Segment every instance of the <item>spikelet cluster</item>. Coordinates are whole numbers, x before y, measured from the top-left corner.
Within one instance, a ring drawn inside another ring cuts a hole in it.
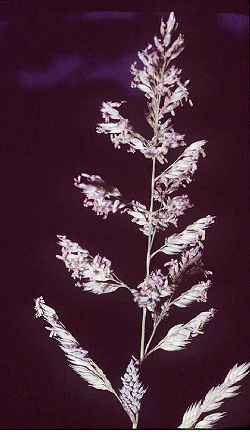
[[[71,368],[94,388],[101,390],[106,390],[113,393],[114,391],[109,381],[106,377],[103,372],[88,355],[88,351],[82,349],[77,341],[65,327],[59,319],[54,309],[46,305],[43,297],[40,297],[35,300],[35,307],[36,317],[42,318],[51,326],[46,328],[50,333],[50,337],[54,339],[58,342],[60,348],[63,350]]]
[[[171,328],[168,332],[164,339],[160,341],[156,348],[157,349],[162,349],[168,351],[178,351],[183,349],[191,342],[193,338],[203,333],[203,330],[206,324],[213,318],[216,310],[212,308],[206,312],[202,312],[186,324],[178,324]]]
[[[197,169],[197,164],[200,154],[205,158],[205,153],[202,147],[207,143],[204,139],[199,141],[195,142],[188,146],[175,162],[171,165],[164,171],[155,179],[155,198],[160,201],[165,198],[165,196],[172,193],[177,190],[181,186],[185,186],[192,181],[192,177]]]
[[[186,210],[192,207],[192,206],[187,195],[183,195],[179,196],[176,196],[172,198],[168,197],[166,202],[162,200],[162,206],[157,210],[151,213],[146,207],[146,206],[136,201],[132,201],[131,205],[127,208],[126,212],[132,217],[132,222],[138,224],[139,228],[145,235],[149,236],[154,231],[165,230],[171,224],[176,226],[180,216],[182,216]]]
[[[139,372],[139,363],[136,358],[132,357],[127,367],[126,371],[124,375],[121,379],[123,384],[122,388],[120,390],[120,398],[124,408],[131,420],[133,425],[136,424],[136,419],[141,407],[141,401],[146,391],[140,381]]]
[[[153,339],[158,324],[176,308],[185,308],[196,303],[207,301],[207,295],[212,283],[209,277],[212,273],[205,270],[202,260],[203,243],[206,231],[214,222],[215,218],[209,215],[199,219],[186,227],[182,232],[166,235],[164,243],[159,249],[154,249],[154,241],[157,233],[168,229],[170,225],[177,227],[180,218],[192,205],[187,195],[177,190],[185,188],[193,179],[200,158],[206,156],[204,149],[207,140],[199,140],[187,145],[184,134],[175,131],[172,121],[177,109],[187,102],[192,106],[188,88],[189,80],[182,80],[182,70],[172,63],[184,49],[184,36],[176,32],[178,26],[173,11],[167,21],[161,20],[160,32],[146,48],[138,53],[140,63],[134,62],[131,67],[132,80],[131,87],[142,92],[146,99],[146,119],[151,129],[152,135],[146,137],[135,129],[130,120],[126,116],[126,101],[104,101],[100,108],[102,119],[97,125],[96,132],[108,136],[116,149],[125,149],[152,161],[152,170],[150,208],[135,199],[129,202],[125,201],[117,187],[107,185],[100,175],[81,174],[74,179],[74,185],[84,196],[83,205],[105,219],[112,214],[120,213],[128,216],[141,232],[147,236],[146,276],[136,289],[130,287],[121,281],[113,271],[111,261],[99,255],[91,256],[88,250],[83,248],[63,235],[58,236],[61,254],[57,256],[65,265],[78,287],[95,294],[111,293],[121,287],[127,288],[138,307],[143,309],[140,362],[144,361],[151,353],[159,349],[166,351],[179,351],[184,349],[199,335],[203,333],[205,326],[214,318],[215,308],[200,313],[188,322],[174,325],[157,345],[148,350]],[[141,383],[139,361],[132,357],[121,380],[123,384],[118,396],[103,372],[60,321],[54,309],[46,305],[42,297],[35,300],[36,317],[42,317],[49,325],[50,337],[56,340],[63,351],[72,369],[94,388],[111,392],[119,401],[132,422],[133,428],[137,427],[142,398],[147,391]],[[204,399],[194,403],[185,411],[180,428],[210,428],[226,414],[223,412],[213,412],[222,405],[224,399],[235,396],[239,388],[236,384],[247,375],[250,364],[234,365],[227,375],[223,383],[209,390]],[[159,269],[152,269],[152,259],[160,252],[172,258],[164,264],[166,275]],[[206,281],[199,277],[194,285],[182,292],[182,280],[185,275],[205,276]],[[150,312],[153,322],[152,333],[145,347],[144,345],[146,318],[146,311]],[[172,164],[166,167],[171,149],[177,149],[178,157]],[[177,260],[172,257],[181,253]]]
[[[250,363],[244,363],[240,365],[236,364],[229,371],[222,383],[210,389],[203,400],[193,403],[186,411],[183,416],[182,422],[179,427],[182,429],[208,429],[213,427],[227,412],[216,412],[206,415],[209,413],[216,410],[221,407],[226,399],[236,396],[240,387],[238,383],[248,375],[250,367]]]
[[[138,286],[137,290],[131,290],[134,296],[134,300],[140,308],[146,307],[150,312],[154,312],[157,306],[161,299],[165,297],[169,297],[173,292],[173,288],[168,282],[168,278],[162,273],[160,269],[151,272],[148,278],[147,278]]]
[[[188,248],[192,246],[196,246],[200,241],[205,239],[205,230],[213,224],[215,220],[215,217],[209,215],[204,218],[202,218],[190,225],[183,231],[177,234],[173,234],[165,239],[165,244],[158,250],[168,255],[174,255],[178,254]]]
[[[59,242],[58,242],[62,249],[61,255],[57,255],[57,258],[63,261],[66,267],[71,274],[72,278],[77,281],[75,285],[82,288],[84,291],[88,291],[97,294],[109,293],[117,290],[119,287],[124,286],[120,280],[115,275],[111,267],[111,261],[106,258],[99,255],[92,257],[87,250],[82,248],[76,243],[66,238],[66,236],[58,235]]]
[[[74,185],[83,193],[85,197],[83,203],[84,207],[90,207],[98,215],[103,216],[104,219],[106,219],[109,213],[115,213],[120,210],[125,206],[121,201],[121,194],[116,187],[112,187],[108,188],[103,180],[100,176],[96,175],[90,175],[83,173],[74,179]]]

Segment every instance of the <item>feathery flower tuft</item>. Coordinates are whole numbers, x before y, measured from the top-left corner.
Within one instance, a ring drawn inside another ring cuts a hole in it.
[[[187,99],[188,93],[186,86],[189,82],[181,83],[179,76],[182,71],[173,66],[168,68],[169,63],[177,57],[181,53],[184,48],[184,40],[181,34],[173,42],[173,32],[177,27],[174,14],[172,12],[167,23],[162,20],[161,25],[160,37],[154,36],[154,46],[150,44],[142,51],[137,52],[143,68],[139,70],[135,61],[131,67],[131,72],[133,76],[131,87],[137,88],[142,91],[148,100],[156,99],[159,94],[165,98],[164,104],[162,109],[161,118],[165,112],[171,112],[174,116],[174,111],[178,106],[182,104],[182,99]]]
[[[139,379],[139,362],[133,357],[132,357],[124,375],[121,379],[123,384],[122,388],[120,390],[120,399],[124,409],[129,416],[133,425],[136,425],[137,421],[137,416],[140,410],[141,403],[141,399],[142,399],[146,391],[143,386]]]
[[[101,109],[102,116],[104,120],[104,123],[99,123],[96,129],[97,133],[109,134],[112,142],[113,142],[116,149],[120,149],[122,145],[128,145],[128,151],[133,153],[137,150],[142,151],[147,145],[146,139],[142,137],[139,133],[134,132],[133,129],[129,123],[128,119],[125,119],[120,113],[118,109],[125,101],[119,102],[103,102]]]
[[[161,270],[157,269],[159,270],[152,271],[148,278],[147,278],[138,286],[138,290],[132,289],[131,291],[134,296],[134,300],[140,308],[146,307],[150,312],[154,312],[157,305],[163,297],[169,297],[173,292],[173,288],[168,284],[168,280],[166,276],[162,274]]]
[[[95,294],[103,294],[112,292],[117,290],[119,287],[126,286],[120,281],[111,268],[111,263],[107,258],[97,255],[93,258],[86,249],[81,248],[78,244],[66,238],[66,236],[58,235],[59,240],[58,244],[62,247],[62,255],[57,255],[57,258],[63,261],[66,267],[71,274],[72,278],[79,281],[75,283],[75,286],[81,287],[85,291],[89,291]]]
[[[131,87],[136,88],[143,92],[148,102],[148,111],[147,120],[150,126],[154,129],[154,125],[157,124],[157,134],[140,150],[146,158],[155,158],[162,164],[167,162],[167,155],[170,148],[175,148],[181,146],[186,145],[183,139],[184,135],[176,133],[171,125],[171,119],[165,117],[169,115],[175,116],[175,111],[178,107],[183,105],[183,100],[188,101],[192,105],[187,87],[189,80],[182,82],[180,77],[182,70],[170,64],[184,49],[184,40],[181,34],[174,40],[173,35],[177,27],[174,14],[171,13],[166,24],[162,19],[159,37],[155,36],[153,44],[149,44],[144,50],[138,52],[138,57],[143,67],[138,69],[137,62],[134,62],[131,67],[131,72],[133,76]]]
[[[101,369],[94,363],[92,359],[88,357],[88,351],[82,349],[77,341],[60,321],[54,309],[53,309],[45,304],[43,297],[38,297],[35,301],[35,305],[36,317],[41,317],[51,326],[45,328],[50,331],[50,337],[58,341],[59,346],[64,352],[71,368],[86,381],[87,381],[89,385],[97,389],[111,391],[109,392],[115,393],[110,383]]]
[[[86,207],[91,207],[93,211],[102,216],[105,220],[109,213],[115,213],[119,210],[123,209],[126,205],[120,202],[121,195],[119,191],[116,187],[112,187],[108,188],[103,180],[100,176],[96,175],[90,175],[83,173],[74,179],[74,185],[86,196],[82,204]]]
[[[178,427],[183,429],[200,428],[212,428],[216,422],[222,418],[227,413],[223,412],[215,413],[208,415],[198,422],[202,414],[216,410],[222,405],[225,399],[237,396],[240,385],[234,385],[246,377],[249,372],[250,363],[244,363],[238,366],[236,363],[228,373],[222,383],[210,389],[203,400],[201,400],[190,406],[183,415],[182,424]]]
[[[180,195],[172,198],[168,197],[167,202],[163,203],[163,208],[156,210],[151,213],[144,205],[136,201],[132,201],[132,203],[127,207],[126,211],[132,218],[132,222],[137,224],[141,227],[139,228],[146,236],[152,234],[153,230],[165,230],[171,223],[176,227],[179,217],[183,215],[186,210],[192,207],[192,206],[187,195]]]
[[[167,155],[170,148],[176,148],[181,146],[185,146],[186,144],[184,140],[184,135],[176,132],[173,128],[171,124],[171,118],[161,123],[160,121],[159,124],[158,135],[153,137],[148,143],[148,147],[144,147],[141,151],[146,158],[155,158],[159,163],[163,164],[167,162]]]
[[[162,210],[158,210],[159,215],[163,214],[167,215],[165,217],[166,222],[160,224],[164,226],[165,227],[167,227],[170,223],[174,225],[176,228],[179,217],[183,215],[186,210],[193,207],[194,206],[190,203],[188,195],[179,195],[181,196],[176,196],[172,198],[168,197],[166,203],[163,202],[163,208]],[[159,219],[161,220],[160,216]]]

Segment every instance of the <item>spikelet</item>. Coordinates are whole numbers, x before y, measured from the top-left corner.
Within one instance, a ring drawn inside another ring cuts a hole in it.
[[[210,225],[214,223],[215,218],[209,215],[204,218],[202,218],[190,225],[183,231],[179,233],[171,235],[165,239],[165,244],[158,250],[152,254],[152,256],[159,252],[162,252],[168,255],[174,255],[179,253],[183,251],[187,248],[195,245],[201,240],[205,240],[205,231]]]
[[[77,341],[60,321],[54,309],[45,304],[43,297],[38,297],[35,301],[35,305],[36,317],[42,317],[50,326],[45,328],[50,331],[50,337],[56,339],[60,348],[63,350],[71,368],[86,381],[91,386],[100,390],[106,390],[115,393],[109,381],[103,372],[88,355],[88,351],[82,349]]]
[[[219,413],[214,413],[206,416],[194,426],[197,429],[208,429],[213,428],[214,425],[222,418],[226,415],[226,412],[217,412]]]
[[[189,145],[174,163],[163,172],[155,179],[156,189],[159,195],[163,198],[167,195],[173,192],[181,186],[185,186],[187,184],[191,182],[193,174],[197,169],[197,164],[199,156],[201,155],[205,158],[205,153],[202,147],[206,144],[206,140],[200,140]]]
[[[225,399],[237,396],[240,385],[234,385],[246,377],[249,372],[250,363],[244,363],[240,365],[234,365],[232,369],[230,369],[223,382],[215,387],[211,388],[206,395],[204,399],[191,405],[186,411],[183,416],[182,422],[179,428],[185,429],[198,428],[212,428],[216,422],[220,420],[227,413],[223,412],[214,413],[205,416],[202,420],[198,422],[201,415],[219,408],[224,403]]]
[[[178,351],[183,349],[191,342],[193,338],[203,333],[202,331],[205,325],[213,318],[215,313],[215,309],[211,308],[210,310],[201,313],[194,318],[186,324],[178,324],[173,327],[169,330],[167,334],[157,345],[154,350],[158,349],[162,349],[168,351]]]
[[[205,282],[203,281],[196,284],[191,288],[183,293],[175,300],[173,302],[174,305],[180,307],[180,308],[184,308],[190,305],[195,302],[206,302],[207,298],[207,291],[211,285],[211,281],[209,280]]]

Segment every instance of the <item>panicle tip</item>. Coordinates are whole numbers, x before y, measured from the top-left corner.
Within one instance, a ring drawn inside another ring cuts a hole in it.
[[[43,314],[43,309],[45,304],[44,300],[42,296],[39,297],[35,299],[34,298],[35,304],[35,317],[38,318],[42,316]]]

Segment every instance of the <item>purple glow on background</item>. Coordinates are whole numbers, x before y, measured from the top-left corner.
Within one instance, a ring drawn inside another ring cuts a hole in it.
[[[9,22],[6,20],[0,20],[0,31],[2,31],[6,30],[7,26],[8,28]]]
[[[137,60],[137,53],[151,41],[162,16],[167,18],[170,11],[167,1],[160,12],[85,12],[70,6],[65,12],[61,6],[58,13],[39,7],[20,8],[22,13],[0,15],[1,83],[1,134],[3,187],[2,224],[6,276],[2,281],[6,307],[2,308],[2,317],[5,322],[3,368],[1,411],[1,425],[3,429],[55,429],[118,430],[127,426],[117,403],[113,403],[100,392],[91,389],[66,366],[61,352],[49,343],[44,327],[33,316],[33,298],[43,295],[58,312],[68,326],[110,378],[116,382],[127,363],[129,353],[137,354],[138,342],[132,335],[139,334],[139,311],[133,308],[127,290],[100,298],[73,288],[69,278],[54,256],[58,253],[56,233],[64,234],[86,247],[111,259],[120,276],[134,285],[141,281],[144,273],[145,237],[121,215],[104,221],[82,206],[82,200],[73,184],[73,178],[81,172],[100,175],[110,184],[118,187],[128,200],[136,199],[148,203],[150,161],[123,151],[116,151],[108,138],[95,132],[96,124],[101,120],[100,107],[103,100],[128,100],[122,113],[136,130],[147,137],[151,133],[145,119],[146,105],[142,93],[130,87],[130,65]],[[220,382],[226,371],[236,362],[249,361],[249,314],[250,292],[246,284],[249,254],[246,233],[249,224],[248,187],[249,182],[248,107],[248,12],[235,13],[238,7],[221,9],[218,2],[214,2],[221,13],[214,12],[211,3],[184,1],[179,9],[176,1],[176,16],[185,37],[186,47],[179,64],[183,71],[183,79],[191,79],[190,90],[194,107],[185,106],[172,121],[177,132],[186,134],[186,144],[203,138],[208,140],[207,159],[201,160],[197,177],[188,190],[195,207],[183,222],[183,227],[210,212],[218,218],[207,239],[208,268],[215,273],[215,287],[210,291],[209,303],[220,310],[207,333],[191,349],[182,353],[156,353],[144,371],[144,382],[153,390],[144,400],[142,429],[146,424],[149,430],[175,428],[188,403],[200,399],[211,386]],[[227,401],[225,424],[249,430],[249,405],[250,383],[248,379],[240,396]],[[180,322],[186,321],[186,315],[195,311],[179,311]],[[203,303],[195,307],[203,309]],[[166,418],[166,406],[170,407]],[[244,0],[233,0],[237,4]]]
[[[221,26],[223,29],[228,31],[232,34],[239,36],[237,37],[242,37],[246,36],[249,31],[249,17],[246,16],[241,14],[225,13],[223,14],[218,14],[217,16],[218,22]]]
[[[131,80],[131,76],[128,65],[134,61],[134,57],[125,56],[118,60],[111,63],[101,63],[94,66],[80,58],[80,56],[67,56],[65,55],[52,61],[45,70],[23,70],[18,72],[18,80],[21,86],[25,88],[44,87],[51,87],[62,83],[67,84],[72,84],[72,79],[75,84],[93,80],[107,79],[119,82],[123,86],[127,86]],[[73,75],[77,72],[77,77]]]
[[[118,60],[111,63],[103,64],[96,68],[96,70],[91,74],[90,78],[101,79],[106,78],[115,80],[126,86],[131,80],[131,76],[129,67],[135,60],[135,56],[130,56],[123,56]]]
[[[93,63],[91,56],[91,51],[86,51],[86,56],[84,50],[76,54],[66,54],[62,55],[54,54],[55,58],[51,61],[45,69],[34,69],[27,67],[17,72],[17,80],[20,86],[26,88],[43,88],[56,86],[62,83],[72,85],[82,84],[92,80],[112,80],[128,90],[131,77],[128,66],[133,63],[136,59],[137,50],[135,48],[134,53],[129,53],[125,56],[119,56],[119,58],[109,58],[107,62],[102,58],[96,57]],[[225,13],[219,13],[217,17],[218,26],[223,28],[227,32],[236,39],[240,39],[247,34],[249,22],[247,16],[241,14]],[[125,20],[133,21],[138,17],[138,13],[130,12],[87,12],[66,18],[66,21],[83,21],[103,22]],[[8,23],[4,21],[0,21],[0,30],[5,28]],[[157,13],[156,16],[163,16],[165,13]],[[87,31],[83,27],[83,32]]]
[[[81,60],[79,56],[66,56],[64,55],[53,60],[46,70],[32,71],[26,70],[18,72],[18,79],[21,85],[25,87],[47,87],[55,85],[65,81],[68,78],[77,70],[79,70],[81,66]]]
[[[116,12],[108,11],[101,11],[99,12],[88,12],[76,15],[70,16],[72,17],[67,18],[68,20],[79,21],[90,21],[111,20],[109,19],[116,20],[130,20],[134,19],[137,15],[137,13],[131,12],[120,12],[114,11]]]

